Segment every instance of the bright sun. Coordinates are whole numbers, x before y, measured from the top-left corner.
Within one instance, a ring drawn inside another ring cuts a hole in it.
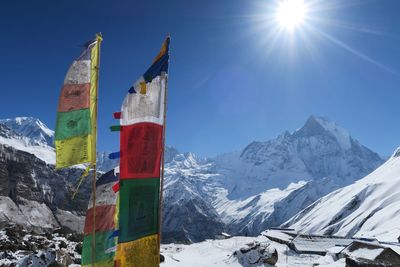
[[[289,30],[293,30],[301,25],[304,21],[307,10],[304,0],[280,0],[276,15],[276,18],[282,28]]]

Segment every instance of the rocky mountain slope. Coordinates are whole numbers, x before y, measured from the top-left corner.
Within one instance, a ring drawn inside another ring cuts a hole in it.
[[[346,236],[375,237],[381,240],[396,242],[400,236],[400,229],[399,225],[400,215],[400,193],[398,189],[400,186],[400,149],[398,149],[389,160],[376,170],[365,177],[346,187],[337,190],[323,197],[305,209],[290,220],[284,225],[289,225],[301,231],[306,232],[341,235]]]
[[[15,149],[11,147],[0,144],[0,226],[3,227],[9,224],[17,223],[23,226],[27,229],[39,232],[53,231],[55,229],[63,227],[72,231],[81,231],[87,204],[89,186],[83,186],[81,193],[77,195],[76,199],[72,202],[71,197],[76,182],[75,179],[80,176],[82,170],[78,169],[69,169],[62,171],[55,171],[53,166],[48,164],[29,153]]]

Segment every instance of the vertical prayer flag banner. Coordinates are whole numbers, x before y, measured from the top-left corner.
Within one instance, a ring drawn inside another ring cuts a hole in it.
[[[84,236],[82,252],[82,266],[92,266],[92,249],[93,227],[95,227],[95,257],[93,265],[95,266],[108,267],[114,267],[115,255],[117,241],[115,233],[118,229],[118,192],[114,192],[113,187],[118,181],[118,175],[112,170],[111,170],[99,178],[99,179],[96,183],[96,205],[93,209],[92,199],[93,195],[92,194],[87,212],[84,229]],[[95,225],[93,223],[93,213],[96,213]]]
[[[116,266],[143,267],[154,267],[159,266],[159,235],[160,183],[160,171],[164,144],[165,112],[169,54],[169,46],[170,38],[167,37],[149,69],[139,78],[129,90],[122,104],[121,112],[116,115],[120,120],[120,172],[119,195],[119,233],[116,260]]]
[[[99,58],[99,50],[102,39],[98,34],[95,40],[89,43],[81,54],[72,64],[67,72],[61,92],[58,105],[55,135],[56,159],[56,168],[63,168],[82,163],[91,163],[95,164],[96,158],[96,144],[97,102],[97,86]]]

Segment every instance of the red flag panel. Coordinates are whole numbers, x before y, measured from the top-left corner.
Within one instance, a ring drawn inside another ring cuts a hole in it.
[[[97,232],[101,232],[105,231],[112,230],[115,228],[114,218],[115,214],[115,205],[104,205],[100,206],[96,206],[96,224],[95,231]],[[92,208],[87,210],[86,218],[85,222],[84,231],[85,234],[91,234],[93,231],[93,213],[94,209]]]
[[[139,123],[134,125],[124,126],[121,129],[121,136],[120,140],[121,144],[120,151],[121,154],[120,159],[120,179],[147,178],[160,177],[160,167],[162,148],[162,136],[163,126],[152,123]]]
[[[90,83],[86,83],[84,84],[65,84],[62,89],[61,94],[59,101],[58,108],[58,112],[66,112],[74,110],[86,109],[89,108],[90,102]]]

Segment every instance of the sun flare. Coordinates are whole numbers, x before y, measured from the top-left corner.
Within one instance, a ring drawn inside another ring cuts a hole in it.
[[[292,30],[302,25],[304,22],[307,10],[306,6],[303,0],[281,0],[278,7],[276,15],[276,19],[281,27],[288,30]]]

